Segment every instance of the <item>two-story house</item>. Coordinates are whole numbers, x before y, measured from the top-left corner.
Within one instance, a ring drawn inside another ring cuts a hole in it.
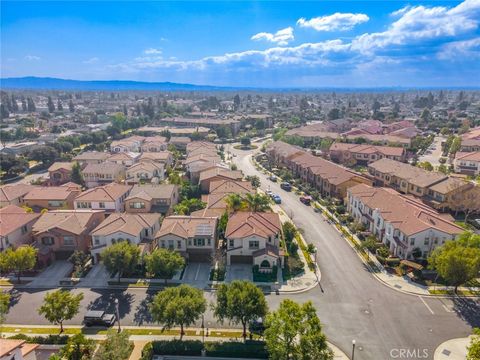
[[[146,251],[151,250],[151,244],[160,227],[160,223],[161,215],[152,213],[140,214],[115,213],[111,215],[101,223],[91,232],[92,240],[92,246],[90,250],[95,261],[98,262],[102,251],[113,244],[120,241],[125,241],[146,247]]]
[[[9,205],[23,205],[24,201],[24,196],[33,189],[39,186],[24,184],[12,184],[0,186],[0,208]]]
[[[148,213],[152,212],[159,213],[163,215],[170,215],[174,206],[179,202],[180,194],[179,195],[180,188],[178,185],[170,184],[144,184],[140,185],[134,185],[129,195],[125,200],[125,211],[129,213]]]
[[[109,156],[106,161],[111,162],[122,165],[126,167],[131,166],[137,162],[139,158],[140,154],[139,153],[125,152],[118,152],[120,153],[115,153]]]
[[[143,152],[159,152],[164,151],[167,149],[168,143],[167,145],[167,140],[165,137],[161,136],[154,136],[150,137],[146,137],[143,142],[141,146],[142,153]]]
[[[74,157],[72,160],[77,162],[81,165],[84,166],[88,164],[98,164],[102,163],[107,160],[110,155],[111,154],[109,154],[105,152],[91,151],[87,151],[80,154]]]
[[[480,174],[480,150],[475,152],[457,152],[455,156],[454,164],[454,168],[455,172],[473,176],[476,176]]]
[[[71,179],[72,169],[73,163],[67,162],[55,162],[48,168],[49,178],[49,184],[54,185],[60,185],[69,182]]]
[[[33,225],[40,216],[40,214],[28,212],[24,209],[15,205],[8,205],[0,209],[0,251],[3,251],[9,247],[17,248],[18,247],[25,244],[30,244],[32,241],[32,229]]]
[[[53,210],[60,209],[74,209],[74,200],[81,192],[81,188],[79,185],[72,183],[67,183],[60,186],[35,187],[24,196],[24,204],[29,207],[38,212],[43,209]]]
[[[82,174],[86,185],[89,189],[90,188],[114,182],[118,183],[125,179],[126,172],[125,171],[125,166],[123,165],[111,162],[104,162],[97,164],[89,164],[82,170]]]
[[[366,144],[352,144],[335,142],[330,146],[329,153],[331,160],[350,166],[359,165],[366,165],[377,160],[384,158],[392,159],[398,161],[404,162],[406,158],[406,150],[402,147],[378,146]]]
[[[160,163],[148,161],[142,161],[127,168],[126,173],[126,182],[129,183],[134,184],[142,182],[154,182],[158,183],[164,179],[164,175],[165,171],[164,165]]]
[[[169,216],[164,219],[160,229],[155,236],[155,241],[158,247],[177,251],[189,261],[193,261],[210,262],[213,257],[217,247],[217,217],[174,216]]]
[[[281,235],[281,222],[278,214],[270,212],[236,212],[228,220],[225,236],[227,243],[227,265],[239,263],[257,265],[259,266],[260,271],[268,272],[272,270],[273,266],[284,267],[284,252],[280,249]]]
[[[74,203],[74,209],[84,209],[103,210],[108,213],[115,212],[121,212],[125,211],[125,201],[129,194],[132,186],[122,184],[113,183],[97,187],[84,191],[75,198]]]

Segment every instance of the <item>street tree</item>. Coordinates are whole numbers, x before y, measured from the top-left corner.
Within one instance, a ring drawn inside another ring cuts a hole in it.
[[[1,291],[0,294],[0,338],[2,332],[3,324],[5,321],[6,316],[9,310],[11,297],[10,293]]]
[[[202,290],[194,288],[188,285],[183,284],[177,287],[167,288],[154,296],[152,301],[149,305],[150,312],[154,321],[162,324],[164,329],[170,329],[174,326],[180,326],[181,330],[181,339],[184,334],[184,326],[188,326],[194,323],[206,310],[206,302]]]
[[[54,148],[50,146],[39,146],[29,152],[28,156],[30,160],[34,160],[39,162],[43,162],[45,165],[49,165],[55,161],[59,156],[59,155],[58,151]]]
[[[245,199],[246,206],[249,211],[256,212],[261,212],[270,210],[270,200],[268,196],[261,194],[254,194],[246,193],[244,201]]]
[[[456,294],[459,286],[477,277],[480,270],[480,235],[469,232],[465,232],[456,240],[448,241],[444,244],[433,251],[429,259],[429,265],[432,269],[436,270],[441,277],[446,280],[448,284],[453,286]]]
[[[69,102],[69,110],[71,113],[75,112],[75,106],[72,99],[70,99]]]
[[[217,289],[217,299],[214,308],[214,314],[221,323],[227,320],[235,324],[242,324],[243,330],[243,336],[245,340],[247,335],[246,331],[247,326],[250,322],[264,317],[268,311],[268,306],[263,293],[253,282],[236,280],[228,284],[221,284]]]
[[[38,310],[39,314],[44,316],[48,321],[56,325],[60,325],[60,332],[63,333],[63,321],[72,319],[79,311],[80,303],[84,296],[82,293],[75,295],[68,291],[64,290],[58,290],[53,292],[49,292],[45,295],[43,304]]]
[[[133,349],[133,344],[129,340],[129,336],[128,332],[123,331],[119,333],[112,329],[107,332],[107,336],[106,340],[102,342],[97,350],[93,359],[96,360],[128,360]]]
[[[185,259],[177,252],[162,248],[158,248],[149,254],[145,255],[144,260],[146,270],[149,275],[153,277],[158,277],[164,279],[165,283],[167,283],[167,280],[172,278],[176,272],[181,270],[185,265]]]
[[[140,249],[135,244],[131,244],[127,241],[119,241],[106,248],[101,254],[101,257],[107,270],[112,274],[117,274],[118,283],[120,283],[120,278],[123,273],[128,272],[132,272],[139,262],[140,258]]]
[[[73,336],[69,338],[67,342],[60,350],[58,359],[77,360],[88,360],[92,359],[96,346],[95,341],[91,339],[87,339],[84,335],[80,333]]]
[[[260,178],[256,175],[250,175],[246,177],[246,180],[251,182],[252,187],[256,189],[260,187],[261,183]]]
[[[469,347],[468,346],[467,360],[476,360],[480,359],[480,328],[475,328],[474,330],[474,334],[471,339]]]
[[[36,265],[37,255],[38,250],[30,245],[24,245],[26,246],[21,246],[16,249],[8,248],[5,252],[1,253],[4,258],[2,262],[6,270],[15,272],[17,276],[17,282],[20,283],[21,277],[22,272],[33,269]]]
[[[322,331],[322,327],[314,307],[310,301],[301,305],[289,299],[286,299],[281,302],[278,310],[267,315],[265,324],[266,328],[264,334],[267,348],[272,360],[329,360],[333,359],[333,352],[329,349],[326,338]]]
[[[76,162],[72,165],[71,180],[71,181],[79,185],[84,186],[85,184],[82,172],[81,171],[81,167],[79,163],[77,162]]]

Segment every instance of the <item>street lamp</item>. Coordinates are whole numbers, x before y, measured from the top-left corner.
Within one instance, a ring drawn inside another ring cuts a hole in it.
[[[205,338],[204,340],[205,332],[204,317],[203,313],[202,315],[202,321],[201,325],[202,333],[202,342],[204,346]]]
[[[121,331],[120,319],[119,310],[119,301],[117,297],[115,300],[116,315],[118,324],[118,333],[122,332]]]
[[[351,359],[354,360],[355,349],[356,341],[354,338],[352,341],[352,355]]]

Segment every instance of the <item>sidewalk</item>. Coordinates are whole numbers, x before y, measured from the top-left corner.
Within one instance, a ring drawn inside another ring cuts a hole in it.
[[[434,360],[465,360],[467,353],[467,347],[470,342],[470,337],[466,337],[468,338],[463,338],[451,339],[439,345],[435,351],[434,356]]]

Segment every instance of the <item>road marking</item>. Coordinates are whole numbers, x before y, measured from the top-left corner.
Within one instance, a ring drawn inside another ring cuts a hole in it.
[[[199,274],[200,268],[200,263],[198,263],[197,271],[196,272],[195,279],[193,280],[197,280]]]
[[[434,313],[432,309],[430,307],[421,296],[418,296],[423,303],[431,313],[433,316],[434,314]]]
[[[447,305],[443,304],[442,305],[446,312],[453,313],[454,311],[446,306]]]

